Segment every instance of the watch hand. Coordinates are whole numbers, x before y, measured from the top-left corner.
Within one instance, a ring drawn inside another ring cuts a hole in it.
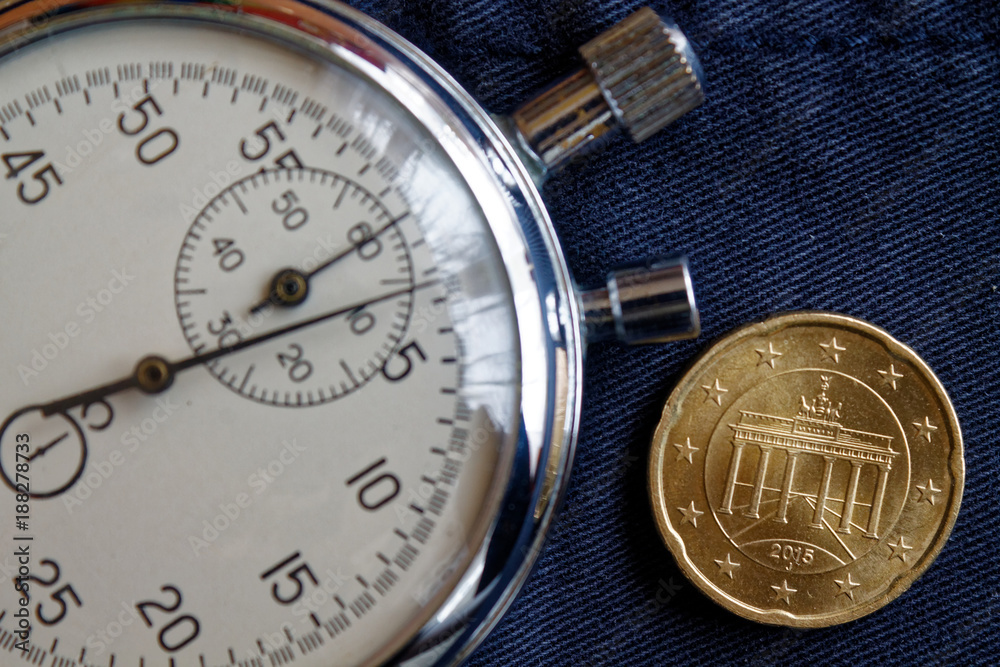
[[[291,268],[279,271],[272,280],[267,298],[250,309],[250,314],[256,314],[269,306],[281,306],[285,307],[298,305],[304,301],[309,291],[309,282],[312,277],[342,260],[367,242],[378,238],[390,229],[408,217],[411,213],[407,212],[390,221],[373,233],[361,243],[354,244],[333,256],[310,271],[306,272]]]
[[[47,451],[58,444],[69,436],[68,431],[61,436],[44,446],[40,448],[27,458],[28,463],[29,462],[33,461],[36,457],[44,455]]]
[[[65,412],[77,406],[90,404],[116,393],[130,389],[137,389],[149,394],[161,393],[170,387],[178,373],[302,329],[337,317],[367,306],[385,301],[438,284],[439,280],[430,280],[342,308],[265,333],[241,341],[232,345],[172,362],[155,355],[148,356],[139,361],[132,374],[122,379],[39,406],[42,413],[45,417]]]

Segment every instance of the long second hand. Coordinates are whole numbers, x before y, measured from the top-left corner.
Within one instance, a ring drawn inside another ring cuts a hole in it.
[[[244,340],[232,345],[172,362],[156,357],[147,357],[140,361],[131,375],[122,379],[39,406],[42,413],[45,417],[66,412],[75,407],[92,403],[111,395],[130,389],[140,389],[147,393],[159,393],[169,388],[176,374],[183,371],[296,331],[340,316],[361,308],[388,300],[438,284],[439,280],[430,280],[371,299],[357,303]],[[152,380],[143,376],[143,369],[153,365],[161,375]]]

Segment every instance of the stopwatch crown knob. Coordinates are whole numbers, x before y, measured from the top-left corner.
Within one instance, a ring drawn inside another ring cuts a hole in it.
[[[580,52],[618,122],[637,143],[644,140],[701,104],[704,98],[700,65],[686,37],[672,22],[663,19],[652,9],[644,7],[581,47]]]
[[[498,119],[538,182],[576,157],[587,154],[602,145],[620,129],[626,130],[635,141],[642,141],[699,105],[704,99],[701,69],[688,41],[678,28],[648,8],[644,7],[580,48],[585,66],[556,82],[517,109],[510,118]]]

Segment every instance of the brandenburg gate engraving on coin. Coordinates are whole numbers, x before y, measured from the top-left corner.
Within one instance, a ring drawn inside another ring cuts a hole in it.
[[[835,404],[827,395],[830,384],[829,376],[822,376],[820,393],[809,402],[802,395],[800,411],[793,419],[741,410],[739,423],[729,425],[733,431],[732,450],[722,502],[716,510],[722,514],[733,514],[733,503],[744,447],[757,446],[760,452],[749,504],[744,511],[744,517],[756,519],[760,517],[760,508],[771,455],[774,450],[782,450],[787,453],[777,510],[773,520],[779,523],[788,523],[787,512],[799,459],[803,456],[818,456],[823,458],[823,472],[816,495],[816,503],[809,527],[823,529],[834,469],[841,461],[851,466],[837,533],[850,534],[860,479],[866,467],[877,475],[867,525],[863,536],[874,539],[879,538],[879,525],[889,474],[893,460],[899,453],[891,448],[893,437],[844,428],[840,422],[842,403]]]

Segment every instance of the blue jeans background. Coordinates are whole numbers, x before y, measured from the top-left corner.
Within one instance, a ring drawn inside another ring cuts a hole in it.
[[[634,349],[598,344],[589,351],[584,423],[566,504],[536,571],[514,608],[470,662],[475,665],[799,664],[964,664],[1000,662],[1000,518],[998,423],[1000,341],[1000,10],[995,0],[952,2],[929,0],[812,0],[716,2],[680,0],[650,3],[679,22],[699,53],[708,81],[705,106],[639,147],[618,139],[608,151],[561,173],[544,190],[577,280],[601,280],[607,267],[647,255],[684,251],[691,255],[705,331],[698,341]],[[912,347],[931,365],[951,395],[965,434],[967,476],[963,506],[952,536],[934,565],[904,595],[880,611],[848,625],[808,631],[766,627],[741,619],[708,601],[683,577],[657,536],[645,494],[647,448],[663,403],[684,365],[725,331],[778,310],[828,309],[867,319]],[[632,0],[366,0],[353,3],[427,50],[492,111],[506,111],[576,63],[575,47],[640,6]]]

